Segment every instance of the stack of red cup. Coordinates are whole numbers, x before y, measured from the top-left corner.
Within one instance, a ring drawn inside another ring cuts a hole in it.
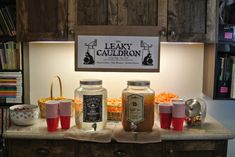
[[[47,101],[45,105],[46,105],[46,115],[47,127],[48,131],[52,132],[57,130],[59,121],[59,113],[58,111],[59,101]]]
[[[49,132],[53,132],[57,130],[58,129],[59,119],[60,119],[61,128],[64,129],[68,129],[70,128],[71,110],[71,101],[69,100],[56,101],[50,100],[52,101],[47,101],[45,105],[46,105],[46,113],[47,129]]]
[[[167,103],[160,103],[159,106],[159,113],[160,123],[160,127],[164,129],[170,129],[172,117],[172,105]]]
[[[172,111],[172,125],[174,130],[179,131],[183,131],[183,126],[185,118],[185,102],[182,100],[173,100],[172,102],[173,106]]]
[[[71,100],[62,100],[61,102],[60,100],[59,107],[59,112],[60,116],[61,128],[64,129],[69,129],[70,127],[71,111]]]

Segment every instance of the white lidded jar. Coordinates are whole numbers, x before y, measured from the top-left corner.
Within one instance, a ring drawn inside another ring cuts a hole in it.
[[[107,112],[106,103],[107,95],[107,91],[106,89],[102,87],[102,80],[91,79],[87,79],[85,80],[81,80],[80,83],[80,87],[76,89],[75,90],[75,101],[76,105],[75,116],[75,122],[78,127],[79,128],[85,131],[97,131],[101,130],[105,127],[107,120]]]

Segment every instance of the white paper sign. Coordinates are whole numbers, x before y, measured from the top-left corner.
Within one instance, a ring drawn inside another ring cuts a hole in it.
[[[75,70],[104,69],[111,69],[121,71],[125,69],[136,71],[159,71],[159,37],[131,36],[110,36],[78,35],[77,40],[76,53],[75,58],[76,65]]]

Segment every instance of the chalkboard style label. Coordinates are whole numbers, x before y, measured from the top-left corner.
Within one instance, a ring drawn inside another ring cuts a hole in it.
[[[127,105],[127,120],[132,123],[137,124],[143,121],[144,121],[144,97],[140,95],[136,94],[132,94],[127,97],[128,100]]]
[[[83,114],[84,112],[83,118],[83,122],[101,122],[102,120],[102,95],[84,95],[83,98]]]

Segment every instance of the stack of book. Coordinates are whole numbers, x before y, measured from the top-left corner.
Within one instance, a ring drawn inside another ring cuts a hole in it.
[[[11,41],[3,43],[0,43],[0,70],[19,70],[20,68],[20,58],[21,58],[19,50],[19,44],[15,42]]]
[[[231,62],[230,58],[228,54],[227,54],[224,56],[219,57],[218,63],[219,67],[219,73],[217,85],[217,97],[225,98],[229,98],[230,96],[231,79]]]
[[[9,130],[7,129],[11,126],[10,113],[9,108],[1,108],[0,111],[0,116],[1,114],[0,119],[0,123],[1,121],[0,125],[1,133],[3,133],[7,130]]]
[[[230,97],[234,99],[235,97],[235,56],[231,56],[232,60],[232,69],[231,84],[231,90]]]
[[[7,129],[11,126],[10,113],[9,108],[0,108],[0,127],[1,135],[7,130],[9,130]]]
[[[23,94],[22,85],[22,73],[20,72],[0,72],[0,103],[22,103],[22,92]]]
[[[1,6],[0,9],[0,36],[15,36],[16,34],[16,11],[15,11],[16,9],[12,6]]]
[[[226,54],[225,56],[220,56],[218,62],[218,70],[219,76],[218,74],[217,91],[217,96],[223,98],[230,98],[235,99],[235,56]]]

